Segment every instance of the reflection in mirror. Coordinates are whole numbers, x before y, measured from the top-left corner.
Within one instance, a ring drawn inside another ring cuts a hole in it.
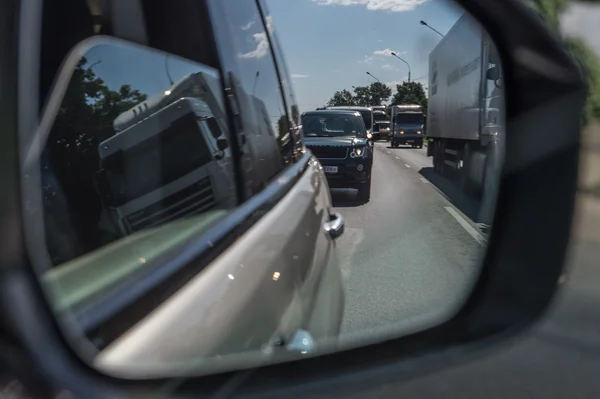
[[[357,345],[365,344],[370,338],[395,337],[436,325],[452,317],[468,296],[478,275],[493,219],[504,152],[504,94],[499,53],[489,35],[480,24],[451,1],[390,1],[385,3],[342,1],[315,1],[318,5],[297,6],[293,14],[280,1],[267,1],[271,15],[277,23],[279,39],[285,49],[302,115],[305,144],[320,161],[326,173],[336,211],[345,216],[347,232],[337,241],[341,266],[346,275],[347,294],[341,339]],[[348,158],[341,143],[343,135],[353,139],[361,135],[335,126],[336,119],[350,119],[349,110],[357,113],[375,142],[371,167],[358,173],[356,166],[365,161],[350,150]],[[323,22],[319,30],[306,29],[303,12]],[[366,31],[356,26],[370,26]]]
[[[471,293],[478,276],[493,218],[504,154],[505,105],[502,68],[497,49],[483,27],[451,2],[394,0],[373,8],[360,1],[295,1],[292,14],[286,1],[209,1],[221,70],[164,52],[99,35],[79,45],[65,62],[36,137],[43,144],[34,168],[26,167],[27,214],[33,259],[52,306],[76,348],[88,362],[112,374],[135,377],[199,374],[259,365],[394,338],[436,326],[454,316]],[[274,207],[236,219],[238,212],[260,195]],[[298,182],[279,177],[314,155],[306,168],[295,172]],[[272,184],[288,187],[284,197],[273,195]],[[234,232],[215,241],[206,237],[214,231]],[[306,29],[306,22],[317,17],[323,29]],[[265,235],[251,234],[232,229],[248,225]]]
[[[62,316],[74,319],[98,351],[108,347],[118,336],[129,329],[185,282],[178,276],[171,276],[170,286],[143,293],[142,284],[151,284],[152,274],[159,272],[166,259],[177,254],[197,236],[224,217],[237,203],[230,139],[224,108],[219,72],[213,68],[151,49],[101,37],[82,45],[71,57],[78,57],[74,69],[62,71],[69,79],[41,154],[39,165],[46,249],[48,256],[47,266],[38,265],[56,311]]]

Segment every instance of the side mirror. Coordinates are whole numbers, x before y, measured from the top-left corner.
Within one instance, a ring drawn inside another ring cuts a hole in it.
[[[498,67],[496,66],[493,67],[488,69],[486,73],[486,77],[488,81],[489,80],[496,81],[500,79],[500,71]]]
[[[220,151],[224,151],[225,150],[229,147],[227,139],[218,139],[217,142],[217,146]]]
[[[212,136],[216,139],[217,139],[223,135],[222,131],[218,123],[215,118],[211,117],[205,120],[208,126]]]

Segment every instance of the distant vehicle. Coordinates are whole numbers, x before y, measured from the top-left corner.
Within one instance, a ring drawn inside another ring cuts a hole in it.
[[[499,171],[503,160],[504,142],[504,90],[500,82],[501,77],[498,53],[486,31],[466,13],[455,24],[429,55],[429,68],[428,135],[433,141],[428,148],[427,155],[433,157],[434,168],[439,173],[458,172],[461,187],[464,191],[479,193],[493,189],[494,183],[498,181],[498,176],[490,175]],[[495,196],[492,192],[488,197]]]
[[[361,114],[365,126],[367,131],[367,135],[370,140],[372,138],[373,130],[373,124],[374,118],[373,111],[372,107],[354,106],[332,106],[327,108],[327,110],[346,110],[357,111]]]
[[[375,106],[379,109],[373,109],[373,130],[372,132],[373,136],[373,140],[377,141],[384,139],[387,135],[388,131],[385,130],[385,128],[389,127],[389,120],[387,115],[385,111],[380,109],[385,107]],[[387,123],[382,132],[381,126],[382,122],[385,126]]]
[[[391,121],[387,120],[385,121],[381,121],[377,123],[378,129],[379,139],[382,140],[389,141],[391,134]]]
[[[358,199],[363,202],[369,201],[371,189],[371,174],[373,159],[373,152],[367,137],[367,131],[360,113],[355,111],[341,110],[306,111],[301,117],[306,147],[317,157],[322,165],[331,188],[358,188]]]
[[[370,107],[373,109],[371,110],[376,111],[381,111],[385,113],[386,109],[386,106],[380,105],[375,105]]]
[[[391,107],[391,139],[390,137],[391,146],[396,148],[400,145],[410,145],[414,147],[422,148],[423,146],[425,117],[423,113],[423,108],[419,105],[395,105]]]

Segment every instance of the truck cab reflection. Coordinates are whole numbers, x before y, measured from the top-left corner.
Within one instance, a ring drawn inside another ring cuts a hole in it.
[[[226,209],[235,205],[235,189],[233,180],[230,149],[225,148],[221,125],[214,116],[212,111],[204,101],[189,97],[180,99],[138,121],[132,118],[131,125],[99,144],[100,169],[96,175],[97,188],[104,204],[104,211],[100,222],[101,228],[120,235],[127,235],[143,229],[158,226],[170,221],[215,209]],[[143,111],[152,111],[143,104],[137,107]]]

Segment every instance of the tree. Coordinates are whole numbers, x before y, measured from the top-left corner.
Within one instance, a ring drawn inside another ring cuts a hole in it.
[[[44,152],[45,168],[53,171],[55,175],[49,184],[54,192],[58,192],[68,204],[68,213],[63,217],[70,217],[73,224],[77,226],[75,237],[70,237],[73,241],[78,239],[82,246],[78,247],[77,252],[84,253],[92,249],[88,245],[97,241],[95,235],[101,208],[94,184],[94,176],[99,167],[98,144],[114,135],[113,122],[118,115],[147,99],[147,95],[133,89],[128,85],[123,85],[117,90],[112,90],[94,73],[93,66],[87,66],[87,59],[83,56],[75,69],[57,115]],[[54,202],[51,209],[56,210],[58,205]]]
[[[397,91],[393,97],[391,103],[392,105],[409,104],[414,104],[421,105],[423,108],[424,114],[426,114],[427,106],[427,99],[425,94],[425,90],[423,84],[419,82],[406,82],[406,81],[396,86]]]
[[[332,98],[328,101],[327,106],[333,106],[356,105],[355,98],[350,91],[344,89],[344,90],[335,92]]]
[[[383,102],[387,102],[389,98],[392,94],[392,89],[386,85],[380,82],[375,82],[368,86],[362,86],[354,88],[355,96],[355,102],[358,104],[367,106],[374,105],[382,105]]]
[[[388,100],[392,93],[391,88],[380,82],[375,82],[368,86],[359,86],[354,88],[354,95],[349,91],[344,89],[344,90],[335,92],[332,98],[328,101],[327,106],[342,106],[346,105],[355,106],[363,106],[380,105]]]
[[[565,45],[580,66],[585,77],[588,88],[587,101],[583,112],[582,119],[583,125],[587,125],[591,121],[600,117],[600,63],[596,55],[581,39],[572,37],[565,37]]]
[[[566,47],[570,53],[580,66],[586,77],[588,89],[587,101],[582,116],[582,123],[585,125],[591,121],[600,117],[600,64],[596,55],[581,39],[568,36],[563,38]],[[560,32],[560,16],[565,11],[571,0],[523,0],[526,4],[539,13],[549,27],[558,33]],[[598,2],[592,1],[588,0],[588,2]]]

